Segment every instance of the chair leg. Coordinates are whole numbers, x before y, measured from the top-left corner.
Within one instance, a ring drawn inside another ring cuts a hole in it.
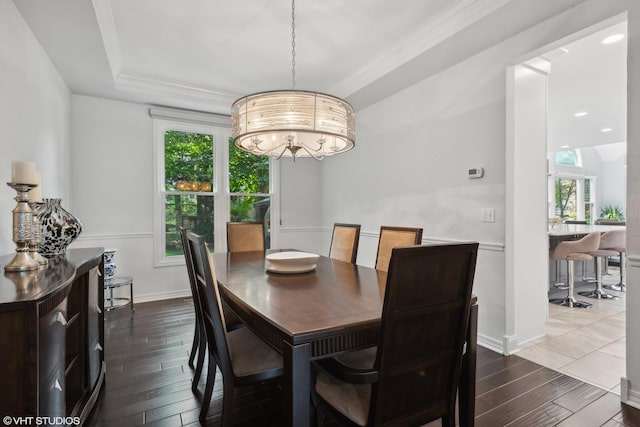
[[[592,304],[582,301],[575,299],[574,294],[574,260],[569,259],[567,262],[567,273],[568,291],[567,296],[563,299],[556,299],[549,301],[551,302],[570,307],[587,308],[591,308]]]
[[[189,367],[194,368],[194,363],[195,355],[198,349],[200,339],[199,334],[199,330],[198,323],[197,320],[194,324],[194,333],[193,342],[189,359],[188,363]]]
[[[608,285],[610,284],[603,285],[604,288],[611,290],[626,292],[626,279],[625,275],[626,263],[626,257],[624,252],[621,252],[619,256],[620,258],[620,282],[617,284]]]
[[[217,365],[216,367],[215,358],[209,353],[207,379],[204,393],[203,398],[201,403],[201,407],[199,419],[203,423],[206,419],[210,404],[215,381],[216,371]]]
[[[456,426],[455,419],[456,421],[455,412],[455,404],[453,405],[449,405],[448,412],[446,416],[442,417],[441,424],[444,427],[454,427]]]
[[[606,259],[606,257],[597,256],[599,257],[595,257],[596,261],[596,288],[592,291],[587,291],[579,292],[580,295],[585,296],[590,298],[603,299],[619,299],[619,297],[609,294],[603,291],[602,277],[603,273],[603,263]]]
[[[203,368],[205,355],[207,347],[206,340],[203,336],[204,331],[200,330],[200,341],[199,346],[198,357],[194,374],[192,382],[192,390],[195,392],[197,389]],[[211,368],[211,362],[209,368]],[[213,368],[215,369],[215,364]],[[215,370],[214,374],[215,376]]]
[[[223,377],[223,405],[221,417],[221,427],[228,427],[231,425],[231,421],[233,417],[234,395],[234,388],[231,380]]]

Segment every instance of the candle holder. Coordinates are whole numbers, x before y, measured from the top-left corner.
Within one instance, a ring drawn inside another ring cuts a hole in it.
[[[32,258],[41,266],[45,266],[48,264],[48,260],[39,253],[39,245],[41,241],[41,223],[38,214],[41,207],[45,203],[39,202],[29,202],[29,206],[30,206],[33,213],[32,220],[31,233],[31,237],[29,243],[29,253]]]
[[[4,267],[5,271],[10,272],[28,271],[35,270],[39,267],[39,263],[29,256],[29,244],[31,239],[33,216],[33,212],[29,204],[29,191],[36,186],[36,184],[6,183],[17,192],[15,199],[17,204],[13,211],[13,240],[16,245],[16,254],[12,260]]]

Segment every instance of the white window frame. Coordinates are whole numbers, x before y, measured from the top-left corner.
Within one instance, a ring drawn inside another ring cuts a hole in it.
[[[587,204],[591,204],[592,211],[592,223],[598,218],[593,218],[596,207],[596,181],[597,177],[583,174],[575,174],[558,172],[549,175],[549,188],[551,196],[552,205],[550,207],[551,211],[549,213],[550,217],[555,216],[555,179],[576,180],[576,208],[577,212],[576,216],[576,220],[585,220],[586,214],[585,208]],[[591,202],[585,202],[585,188],[584,190],[585,179],[589,179],[591,182]]]
[[[154,186],[154,267],[183,265],[185,261],[183,256],[166,256],[165,209],[166,202],[164,159],[165,131],[172,130],[213,135],[214,147],[214,181],[211,195],[214,199],[214,251],[219,252],[226,251],[226,224],[230,217],[230,198],[228,169],[229,149],[227,141],[231,136],[231,117],[212,114],[159,108],[152,108],[149,113],[153,119]],[[279,189],[279,163],[273,159],[269,159],[270,183],[269,187],[271,234],[271,247],[277,247],[278,243],[280,216]],[[233,193],[234,196],[251,194]]]

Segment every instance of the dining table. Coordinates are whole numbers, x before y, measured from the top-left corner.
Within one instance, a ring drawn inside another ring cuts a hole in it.
[[[222,299],[241,319],[250,328],[283,356],[283,397],[285,425],[299,427],[310,426],[311,416],[310,388],[312,379],[311,364],[314,360],[376,345],[379,340],[381,319],[387,274],[372,268],[320,256],[314,269],[301,273],[282,273],[266,271],[265,256],[278,250],[251,252],[215,253],[212,258]],[[477,337],[477,300],[473,297],[459,389],[459,409],[460,425],[473,425],[474,416]]]

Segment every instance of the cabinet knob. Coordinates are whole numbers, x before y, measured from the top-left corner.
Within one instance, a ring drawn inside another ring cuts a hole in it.
[[[67,324],[67,321],[62,312],[57,312],[57,313],[54,317],[51,322],[51,326],[52,325],[57,322],[61,323],[63,326]]]
[[[100,343],[96,343],[95,348],[94,346],[94,350],[97,350],[102,351],[103,349],[103,348]]]
[[[54,386],[54,388],[60,391],[63,391],[63,389],[61,384],[58,378],[56,378]]]

